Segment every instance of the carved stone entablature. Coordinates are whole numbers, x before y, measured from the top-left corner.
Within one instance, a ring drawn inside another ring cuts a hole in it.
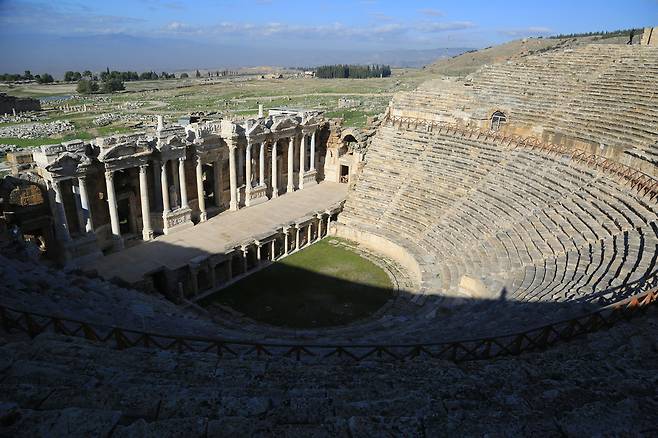
[[[309,134],[319,129],[324,122],[319,116],[315,115],[311,115],[308,117],[304,117],[300,125],[304,134]]]
[[[168,126],[158,130],[156,130],[156,137],[160,140],[164,140],[170,137],[174,137],[185,138],[186,134],[185,133],[185,127],[180,126],[171,125],[173,126]]]
[[[294,118],[290,117],[285,117],[277,120],[275,119],[270,129],[271,132],[274,139],[277,140],[281,138],[292,137],[296,136],[299,131],[299,121]]]
[[[245,134],[249,142],[253,144],[263,142],[269,136],[271,132],[262,120],[248,120],[245,125]]]
[[[162,160],[168,160],[181,158],[185,158],[187,143],[184,139],[183,135],[179,136],[171,136],[164,138],[158,138],[155,148],[160,152]]]
[[[227,120],[222,120],[220,123],[220,129],[221,137],[227,139],[227,140],[238,136],[238,131],[239,125],[231,121]]]
[[[45,167],[45,168],[52,180],[63,179],[81,176],[87,174],[92,164],[92,159],[82,153],[69,152],[65,152],[60,154],[57,158]]]
[[[192,143],[195,145],[203,145],[208,143],[217,144],[220,137],[220,127],[216,123],[204,122],[197,122],[185,126],[186,141]]]
[[[116,170],[134,167],[148,163],[155,149],[154,139],[147,137],[133,138],[132,136],[126,138],[124,143],[118,141],[106,146],[102,147],[101,152],[98,158],[105,166],[109,170]]]
[[[71,141],[59,144],[41,146],[40,148],[33,153],[33,159],[38,168],[45,169],[59,158],[63,154],[67,153],[77,155],[86,156],[92,159],[97,155],[97,151],[91,143],[80,140]]]

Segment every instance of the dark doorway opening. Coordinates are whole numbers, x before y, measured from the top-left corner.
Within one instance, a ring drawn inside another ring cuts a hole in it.
[[[117,207],[119,219],[120,230],[121,234],[130,234],[132,231],[130,225],[130,204],[129,199],[125,198],[123,199],[119,199],[117,203]]]
[[[340,182],[343,183],[348,183],[349,181],[349,166],[345,165],[341,165],[340,168]]]

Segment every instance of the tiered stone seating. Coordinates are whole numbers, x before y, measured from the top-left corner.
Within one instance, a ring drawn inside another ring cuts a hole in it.
[[[654,347],[658,333],[655,316],[617,325],[602,336],[586,338],[542,352],[501,359],[459,364],[427,358],[392,364],[374,361],[338,364],[329,360],[306,362],[282,359],[273,360],[220,358],[210,353],[180,353],[133,348],[120,351],[78,339],[43,334],[33,341],[0,339],[0,435],[16,437],[53,436],[81,437],[166,436],[206,437],[225,436],[441,436],[446,434],[481,436],[495,431],[502,435],[650,435],[655,426],[656,399],[652,383],[656,372]]]
[[[615,299],[630,295],[658,273],[655,261],[658,245],[656,202],[627,187],[616,177],[559,156],[451,134],[431,133],[423,129],[387,127],[379,132],[369,152],[367,169],[357,185],[354,197],[349,197],[341,222],[385,238],[408,250],[417,260],[424,274],[422,288],[426,294],[492,299],[500,297],[513,301],[592,302],[602,298]],[[387,182],[394,177],[391,169],[394,159],[382,160],[393,142],[406,149],[413,149],[412,142],[421,153],[401,183],[392,190],[371,219],[360,224],[353,221],[354,211],[362,215],[370,210],[367,193],[381,181]],[[472,280],[481,286],[469,287],[467,283]],[[382,180],[375,180],[369,175],[378,175]]]
[[[571,49],[530,56],[505,63],[486,66],[468,78],[465,87],[463,83],[435,80],[423,85],[416,92],[401,94],[395,97],[392,106],[394,115],[428,118],[436,120],[458,122],[473,119],[486,121],[497,108],[506,111],[511,126],[540,129],[545,134],[553,134],[552,140],[558,142],[566,138],[597,145],[601,144],[621,148],[627,155],[654,163],[658,160],[658,129],[656,124],[658,110],[658,49],[650,47],[597,44]]]

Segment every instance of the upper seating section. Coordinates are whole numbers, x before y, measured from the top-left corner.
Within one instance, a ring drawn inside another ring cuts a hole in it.
[[[605,153],[625,163],[632,157],[654,164],[658,162],[658,63],[658,47],[607,45],[588,45],[577,48],[529,56],[505,63],[486,66],[463,81],[434,80],[423,85],[416,91],[395,96],[390,113],[395,116],[428,118],[432,120],[473,124],[488,130],[492,114],[496,111],[504,111],[508,120],[506,129],[522,135],[539,137],[546,141],[588,148],[611,147],[617,151]]]

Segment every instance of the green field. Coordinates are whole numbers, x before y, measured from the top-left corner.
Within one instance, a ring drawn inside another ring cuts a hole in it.
[[[232,308],[258,321],[278,326],[297,328],[311,328],[341,325],[369,316],[382,306],[395,294],[388,276],[383,269],[344,246],[337,246],[331,243],[338,243],[339,239],[329,237],[254,274],[219,292],[201,303],[212,311],[212,303],[218,303]]]
[[[166,122],[174,122],[181,116],[195,111],[214,112],[213,117],[236,118],[251,117],[257,114],[259,102],[266,108],[287,107],[323,110],[328,117],[343,118],[345,127],[365,127],[367,117],[383,113],[394,93],[413,89],[428,78],[428,73],[418,69],[395,69],[392,76],[388,78],[356,79],[306,79],[290,77],[283,79],[261,79],[259,75],[249,74],[211,81],[187,79],[127,82],[125,91],[110,95],[76,96],[75,83],[37,84],[0,84],[0,91],[15,96],[45,97],[50,96],[75,96],[70,101],[44,103],[44,122],[59,120],[69,120],[76,125],[75,131],[56,136],[24,140],[7,137],[0,138],[0,144],[14,144],[24,147],[52,144],[73,139],[86,139],[130,132],[131,128],[122,123],[116,123],[100,128],[91,124],[94,118],[106,113],[126,113],[164,116]],[[65,112],[54,108],[64,104],[75,106],[88,105],[88,113]],[[339,102],[340,98],[346,98],[355,104],[350,108],[341,108]],[[124,108],[120,106],[130,102],[138,104],[136,108]],[[13,124],[0,123],[0,127]]]

